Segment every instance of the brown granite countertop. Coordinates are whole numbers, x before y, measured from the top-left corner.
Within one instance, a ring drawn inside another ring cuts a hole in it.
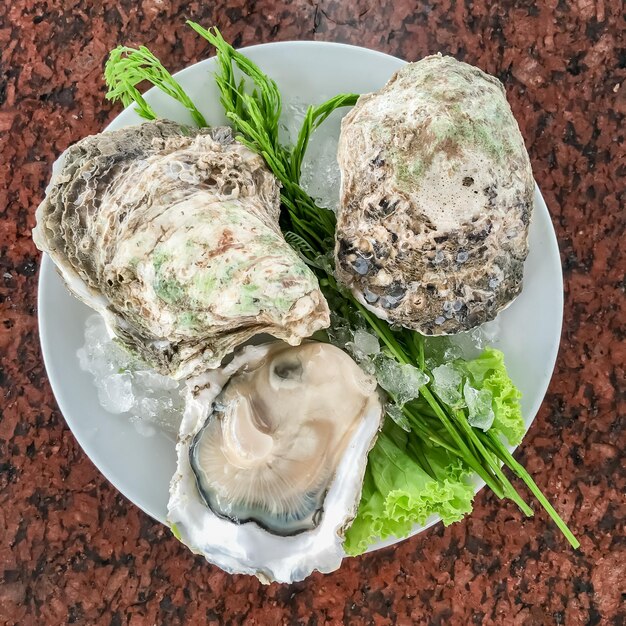
[[[183,1],[155,0],[13,0],[0,3],[0,534],[0,623],[5,624],[282,624],[475,624],[564,625],[625,624],[626,551],[624,545],[624,425],[625,303],[624,114],[626,110],[626,26],[617,0],[548,0],[544,2],[451,0],[409,2],[404,0]],[[566,296],[561,351],[547,397],[518,455],[579,537],[582,549],[573,552],[543,512],[524,520],[514,505],[501,505],[485,490],[476,499],[473,515],[446,529],[440,525],[391,549],[349,560],[333,575],[315,575],[300,584],[263,586],[254,578],[227,575],[187,551],[161,526],[124,499],[99,473],[79,447],[58,410],[46,378],[38,342],[36,289],[39,255],[30,238],[36,204],[41,200],[54,158],[69,144],[102,128],[119,110],[103,100],[102,66],[107,50],[119,43],[146,44],[175,71],[208,55],[207,45],[183,25],[185,17],[219,27],[236,46],[280,40],[309,39],[351,42],[413,60],[437,51],[448,52],[502,78],[528,146],[536,176],[554,220],[563,262]]]

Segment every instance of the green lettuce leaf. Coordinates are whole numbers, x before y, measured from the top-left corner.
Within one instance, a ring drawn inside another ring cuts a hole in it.
[[[487,389],[492,393],[495,418],[491,429],[504,435],[511,445],[519,445],[525,433],[525,426],[522,415],[520,403],[521,393],[515,386],[507,374],[503,353],[496,349],[488,348],[479,357],[465,363],[465,368],[472,377],[472,386],[477,389]]]
[[[433,476],[423,469],[410,450],[408,435],[388,419],[383,430],[370,454],[357,516],[347,532],[344,547],[347,553],[354,555],[364,552],[370,544],[379,538],[383,539],[390,536],[406,537],[416,523],[423,523],[433,514],[439,514],[446,525],[455,522],[471,511],[474,492],[468,480],[471,473],[466,470],[460,460],[451,458],[443,448],[429,447],[423,451]],[[417,445],[413,439],[410,445]]]

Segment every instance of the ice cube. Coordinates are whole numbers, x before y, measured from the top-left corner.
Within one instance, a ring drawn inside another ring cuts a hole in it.
[[[376,367],[376,371],[377,379],[381,387],[390,393],[398,405],[403,406],[405,403],[418,397],[420,388],[429,381],[429,377],[424,372],[409,364],[401,364],[393,359],[387,357],[377,358]]]
[[[361,368],[364,371],[368,374],[372,376],[376,376],[376,366],[374,361],[372,357],[366,356],[359,360],[358,364]]]
[[[380,345],[376,336],[362,329],[358,329],[354,332],[353,341],[349,341],[345,346],[359,364],[370,359],[371,357],[380,353]]]
[[[400,406],[394,402],[389,402],[386,406],[386,411],[389,416],[400,427],[407,432],[411,431],[410,425]]]
[[[459,359],[463,357],[463,353],[461,349],[458,345],[454,344],[450,344],[444,351],[444,363],[445,363]]]
[[[487,322],[483,324],[479,327],[482,331],[482,335],[484,339],[485,344],[483,348],[498,342],[501,330],[500,317],[496,317],[494,320]]]
[[[500,318],[498,316],[493,320],[485,323],[469,331],[459,333],[451,337],[451,342],[461,349],[463,357],[467,359],[476,358],[485,348],[498,344],[500,335]]]
[[[465,405],[461,391],[462,375],[452,364],[443,364],[432,369],[433,381],[432,387],[435,392],[443,402],[454,408],[460,408]]]
[[[301,168],[301,184],[307,193],[312,196],[318,205],[336,211],[339,202],[340,184],[340,172],[336,157],[341,118],[346,113],[348,109],[341,109],[334,112],[330,116],[316,132],[311,135],[308,147]],[[309,104],[295,98],[283,101],[283,112],[279,129],[280,142],[289,145],[295,144]],[[314,104],[324,102],[331,95],[319,94]]]
[[[466,381],[464,386],[463,393],[468,409],[468,422],[474,427],[487,431],[492,425],[495,417],[492,406],[492,393],[487,389],[482,389],[478,390],[474,388]]]
[[[135,400],[130,373],[124,373],[120,374],[116,373],[95,380],[97,387],[99,400],[104,409],[115,414],[127,413],[133,407]]]
[[[319,135],[315,134],[312,139],[304,160],[302,170],[301,184],[305,191],[314,198],[319,206],[335,211],[339,203],[341,176],[337,160],[337,137]]]
[[[152,397],[140,397],[134,409],[134,413],[135,417],[146,421],[155,421],[158,416],[160,411],[164,408],[164,403]]]
[[[330,342],[334,345],[342,349],[346,348],[347,344],[351,343],[353,339],[353,333],[349,326],[347,321],[337,314],[331,312],[331,325],[327,330]]]
[[[311,136],[301,169],[301,185],[309,195],[311,195],[319,206],[333,210],[337,208],[339,200],[340,180],[340,172],[336,158],[340,119],[344,112],[337,111]],[[309,104],[297,99],[285,100],[283,104],[283,112],[279,128],[279,137],[282,144],[295,145]],[[320,93],[316,102],[321,103],[329,98]]]
[[[292,145],[297,141],[298,134],[301,128],[308,107],[308,103],[296,98],[292,100],[285,99],[283,102],[282,113],[279,126],[279,137],[281,144]]]
[[[374,355],[380,353],[380,347],[378,338],[374,335],[362,329],[358,329],[354,334],[354,343],[357,349],[359,349],[364,355]]]
[[[85,329],[85,345],[77,351],[80,367],[93,374],[95,378],[102,378],[111,374],[126,370],[131,368],[135,360],[131,354],[116,343],[110,336],[103,319],[99,314],[94,314],[87,319]]]

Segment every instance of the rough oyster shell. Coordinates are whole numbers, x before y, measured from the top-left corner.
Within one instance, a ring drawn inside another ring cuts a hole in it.
[[[174,533],[189,548],[230,573],[254,574],[264,582],[290,582],[301,580],[315,570],[328,572],[338,568],[344,555],[343,536],[354,516],[359,503],[367,457],[380,427],[383,412],[375,380],[363,372],[347,354],[332,345],[307,342],[295,348],[278,343],[244,347],[228,365],[189,380],[186,406],[177,443],[177,469],[170,486],[168,520]]]
[[[162,373],[181,378],[203,368],[217,366],[232,349],[258,333],[269,333],[294,345],[329,323],[329,312],[315,277],[285,241],[279,229],[279,185],[260,157],[233,139],[230,128],[193,129],[168,121],[157,121],[85,138],[67,150],[60,170],[53,178],[47,194],[37,212],[37,226],[32,234],[37,246],[51,256],[72,292],[103,315],[110,330],[122,343]]]
[[[534,182],[527,152],[499,80],[450,57],[432,56],[401,68],[380,91],[362,97],[343,121],[337,155],[342,175],[341,205],[337,224],[336,265],[338,278],[352,289],[358,299],[379,317],[426,334],[447,334],[465,330],[492,319],[520,293],[533,199]]]

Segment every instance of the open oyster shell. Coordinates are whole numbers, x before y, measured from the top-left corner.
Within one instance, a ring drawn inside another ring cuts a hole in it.
[[[492,319],[520,293],[533,199],[534,182],[528,155],[500,81],[476,68],[439,54],[402,67],[380,91],[361,97],[342,123],[338,154],[342,178],[341,202],[337,228],[336,265],[338,278],[352,289],[358,299],[381,318],[427,334],[446,334],[460,332]]]
[[[329,323],[329,311],[313,274],[285,241],[279,229],[279,185],[260,157],[233,139],[229,128],[193,129],[170,121],[157,121],[87,137],[68,149],[37,213],[37,226],[32,234],[37,246],[49,254],[72,292],[103,315],[111,332],[126,346],[162,373],[181,378],[219,364],[226,353],[256,334],[268,333],[293,345]]]
[[[338,568],[344,555],[343,535],[356,514],[369,450],[373,446],[383,414],[375,379],[364,373],[346,353],[329,344],[307,342],[295,348],[277,341],[272,344],[244,347],[228,365],[189,380],[186,407],[179,433],[177,470],[171,483],[167,518],[175,534],[192,550],[228,572],[254,574],[264,582],[291,582],[303,579],[315,570],[328,572]]]

